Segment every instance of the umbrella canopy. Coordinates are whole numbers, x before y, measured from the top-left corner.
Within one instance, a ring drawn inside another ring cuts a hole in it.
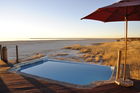
[[[106,22],[122,21],[126,20],[125,19],[124,17],[127,17],[127,20],[130,21],[139,21],[140,19],[140,0],[124,0],[120,1],[111,5],[97,9],[96,11],[87,16],[81,19],[92,19],[101,21]]]
[[[125,56],[124,67],[124,71],[123,80],[127,79],[126,78],[126,70],[127,54],[127,43],[128,27],[128,21],[140,21],[140,0],[122,0],[118,2],[108,6],[97,9],[96,11],[81,19],[86,19],[97,20],[105,22],[110,22],[121,21],[125,21],[126,25],[124,26],[126,27],[125,32]]]

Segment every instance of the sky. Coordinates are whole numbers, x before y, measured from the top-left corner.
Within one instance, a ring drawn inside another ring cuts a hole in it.
[[[0,40],[12,39],[31,38],[110,38],[123,37],[124,35],[124,23],[122,22],[114,22],[104,23],[99,21],[91,20],[79,20],[83,17],[91,13],[97,9],[101,7],[109,5],[115,2],[120,1],[118,0],[0,0]],[[128,35],[132,37],[139,37],[140,33],[139,28],[140,22],[129,22],[129,33]]]

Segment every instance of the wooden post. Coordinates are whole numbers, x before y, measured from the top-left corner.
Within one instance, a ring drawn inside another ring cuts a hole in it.
[[[19,63],[19,59],[18,52],[18,46],[16,44],[16,63]]]
[[[127,43],[128,31],[128,21],[126,16],[125,19],[125,52],[124,63],[124,67],[123,72],[124,70],[123,77],[124,82],[126,78],[126,69],[127,57],[127,51],[128,47],[127,49]]]
[[[0,57],[2,60],[2,45],[0,45]]]
[[[121,51],[119,49],[118,54],[117,66],[116,79],[117,81],[120,77],[120,69],[121,57]]]
[[[8,63],[8,59],[7,48],[6,47],[2,47],[2,60],[7,63]]]

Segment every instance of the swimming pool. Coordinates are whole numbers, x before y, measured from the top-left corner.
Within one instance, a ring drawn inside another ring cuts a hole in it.
[[[67,83],[71,84],[82,85],[87,85],[97,81],[109,80],[111,78],[113,71],[113,69],[112,68],[108,66],[104,66],[93,64],[80,63],[74,62],[61,61],[49,59],[47,60],[41,60],[34,62],[33,62],[30,64],[28,64],[20,65],[17,70],[18,71],[22,73],[23,73],[39,77],[43,77],[44,78],[53,80]]]

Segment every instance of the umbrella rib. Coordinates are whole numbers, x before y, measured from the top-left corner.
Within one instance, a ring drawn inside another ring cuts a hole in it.
[[[108,20],[112,17],[114,13],[118,11],[117,9],[112,13],[111,14],[105,21],[106,23],[107,21]]]

